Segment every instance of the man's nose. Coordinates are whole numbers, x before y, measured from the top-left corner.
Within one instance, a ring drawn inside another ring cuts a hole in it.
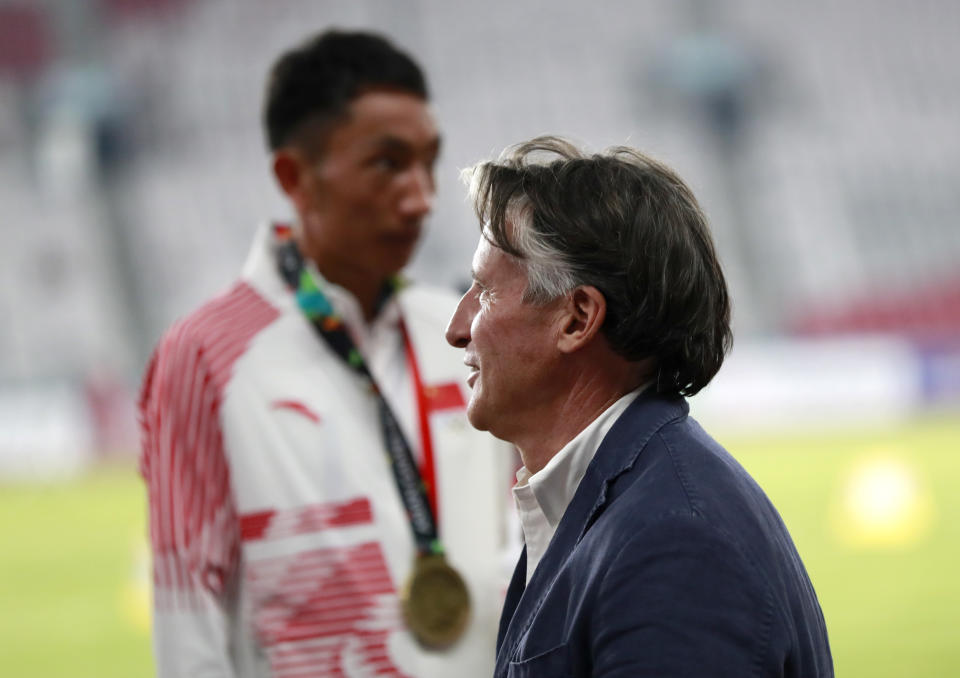
[[[450,345],[457,348],[464,348],[470,343],[470,327],[472,320],[472,313],[470,313],[468,308],[470,302],[469,297],[472,291],[468,290],[461,298],[455,310],[448,323],[445,333],[445,338]]]
[[[404,215],[418,217],[425,217],[431,212],[435,195],[435,185],[432,171],[425,167],[418,165],[411,169],[408,179],[408,184],[405,189],[400,205],[401,211]]]

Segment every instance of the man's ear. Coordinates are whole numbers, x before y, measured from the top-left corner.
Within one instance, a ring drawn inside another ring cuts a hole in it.
[[[591,343],[598,335],[603,325],[606,314],[606,300],[602,293],[596,288],[592,286],[580,286],[573,290],[569,295],[562,311],[562,319],[563,323],[558,341],[558,347],[561,352],[572,353]]]
[[[304,159],[301,153],[295,149],[289,148],[281,148],[273,153],[272,167],[274,175],[281,189],[296,207],[300,210],[304,205],[304,189],[306,166]]]

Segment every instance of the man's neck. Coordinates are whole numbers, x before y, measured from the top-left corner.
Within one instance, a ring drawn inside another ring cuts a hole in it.
[[[345,289],[355,296],[363,313],[364,319],[367,323],[371,322],[374,318],[378,309],[378,303],[385,281],[377,281],[364,276],[332,275],[323,269],[318,267],[325,279]]]
[[[530,427],[528,432],[512,441],[519,451],[524,465],[531,474],[538,472],[566,445],[607,409],[623,396],[640,386],[640,381],[629,377],[613,380],[599,373],[582,375],[569,389],[565,390],[561,399],[546,406],[539,416],[540,425]]]
[[[326,281],[337,285],[352,293],[360,305],[365,322],[371,322],[376,315],[378,308],[378,302],[386,280],[380,279],[346,262],[315,252],[310,251],[303,239],[299,239],[298,244],[303,256],[310,260]]]

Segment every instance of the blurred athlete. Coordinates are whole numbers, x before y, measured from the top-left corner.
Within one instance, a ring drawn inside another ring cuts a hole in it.
[[[143,442],[141,469],[148,488],[155,585],[154,645],[159,676],[488,676],[492,672],[496,626],[502,594],[499,518],[510,460],[506,447],[466,425],[460,355],[443,341],[443,325],[457,302],[452,295],[408,285],[398,274],[413,254],[434,198],[434,168],[441,146],[422,71],[408,56],[377,35],[329,31],[284,54],[271,68],[263,114],[274,176],[296,211],[295,224],[269,224],[260,229],[239,280],[227,291],[174,325],[160,342],[145,375],[140,402]]]

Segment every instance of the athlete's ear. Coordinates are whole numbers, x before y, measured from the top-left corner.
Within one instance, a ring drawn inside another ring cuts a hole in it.
[[[606,310],[606,301],[604,295],[594,286],[579,286],[568,295],[561,313],[561,331],[558,338],[558,347],[561,352],[572,353],[589,344],[598,336],[605,320]]]
[[[272,165],[273,173],[281,189],[300,212],[305,206],[305,184],[307,177],[307,165],[301,152],[293,148],[281,148],[273,152]]]

